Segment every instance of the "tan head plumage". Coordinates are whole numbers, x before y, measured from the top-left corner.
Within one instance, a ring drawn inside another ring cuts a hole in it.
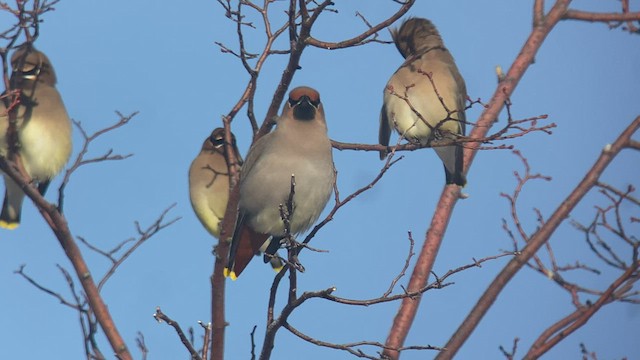
[[[57,79],[55,73],[50,61],[46,55],[36,49],[33,45],[27,43],[17,48],[12,56],[11,61],[13,72],[13,76],[23,79],[32,80],[36,80],[52,86],[56,85]]]
[[[397,48],[404,58],[421,54],[435,47],[444,47],[442,39],[434,24],[429,20],[422,18],[416,18],[412,17],[404,21],[399,28],[391,30],[392,37]]]
[[[225,159],[227,158],[226,153],[227,149],[225,145],[225,132],[224,128],[220,127],[213,130],[209,137],[204,140],[201,151],[204,152],[211,153],[215,152],[221,154]],[[237,147],[235,135],[232,132],[231,137],[232,139],[231,144],[235,157],[239,165],[242,165],[243,160]]]

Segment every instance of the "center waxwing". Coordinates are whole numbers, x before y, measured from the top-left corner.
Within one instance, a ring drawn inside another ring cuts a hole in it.
[[[441,37],[436,28],[429,20],[421,18],[410,18],[402,23],[399,29],[392,30],[392,36],[397,48],[406,60],[391,77],[384,90],[383,103],[380,117],[379,144],[388,146],[391,129],[394,129],[409,141],[425,145],[441,139],[454,140],[460,135],[465,135],[465,107],[467,96],[465,83],[450,52],[446,48]],[[444,164],[447,184],[465,185],[466,181],[463,171],[463,147],[457,144],[449,146],[435,146],[434,149]],[[381,151],[380,158],[385,159],[387,151]],[[433,83],[428,79],[427,73],[431,73]]]
[[[224,128],[216,128],[204,141],[200,152],[191,164],[189,171],[189,187],[190,201],[195,214],[208,232],[216,238],[220,238],[220,224],[224,216],[228,201],[230,188],[230,182],[227,153],[224,138],[225,132]],[[235,136],[231,133],[232,141],[231,147],[238,162],[242,166],[242,159],[236,144]],[[283,265],[278,257],[272,257],[271,262],[272,267],[279,272]]]
[[[70,156],[72,148],[72,136],[71,123],[61,97],[55,87],[56,77],[53,67],[46,55],[36,49],[30,44],[24,44],[15,51],[11,59],[13,72],[11,78],[11,88],[20,91],[19,105],[16,110],[16,126],[18,141],[17,147],[24,169],[38,187],[39,192],[44,195],[50,182],[63,168]],[[24,194],[20,187],[7,175],[3,173],[5,182],[5,195],[0,220],[0,227],[14,229],[19,225]],[[8,157],[9,149],[7,133],[9,125],[8,96],[0,101],[0,155]]]
[[[292,90],[280,116],[275,130],[257,140],[250,150],[241,171],[240,180],[238,216],[230,248],[228,264],[224,275],[236,279],[259,249],[270,238],[272,243],[267,250],[266,261],[272,251],[280,247],[280,241],[285,235],[285,226],[281,216],[280,206],[286,206],[291,192],[291,176],[295,176],[295,189],[292,212],[289,216],[290,225],[289,229],[292,235],[300,234],[310,228],[320,215],[331,195],[335,178],[331,143],[328,137],[324,111],[318,91],[308,87],[299,87]]]

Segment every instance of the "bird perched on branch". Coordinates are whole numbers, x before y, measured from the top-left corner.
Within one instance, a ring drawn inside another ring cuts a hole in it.
[[[299,87],[292,90],[280,116],[275,130],[257,140],[250,150],[241,171],[239,186],[240,194],[238,216],[230,248],[228,264],[225,270],[225,275],[233,279],[237,278],[257,251],[271,237],[271,244],[268,248],[266,258],[280,246],[280,240],[286,236],[286,228],[281,211],[283,206],[287,207],[292,195],[291,212],[287,217],[290,234],[295,235],[303,232],[312,226],[324,208],[331,194],[335,177],[332,156],[332,148],[327,133],[324,110],[318,91],[308,87]],[[296,181],[292,191],[292,175]]]
[[[216,238],[220,238],[220,224],[225,213],[229,197],[230,183],[227,150],[224,139],[225,133],[224,128],[216,128],[204,141],[200,152],[191,164],[189,171],[189,187],[190,201],[195,214],[208,232]],[[231,147],[238,165],[242,165],[242,159],[236,144],[235,136],[231,134],[232,140]],[[278,257],[272,257],[270,262],[273,268],[278,271],[284,266]]]
[[[465,133],[465,107],[467,95],[465,82],[459,72],[452,55],[444,45],[443,41],[435,26],[428,19],[418,18],[408,18],[399,28],[392,31],[392,36],[396,46],[405,61],[391,77],[384,90],[383,103],[380,116],[379,143],[388,147],[391,130],[395,128],[397,132],[411,142],[427,145],[436,145],[439,140],[450,141]],[[444,165],[447,184],[465,185],[466,181],[463,171],[463,150],[461,145],[433,146]],[[387,151],[381,151],[380,158],[385,159]]]
[[[224,136],[226,131],[222,128],[216,128],[204,141],[200,152],[191,164],[189,171],[189,189],[191,205],[198,218],[207,231],[217,239],[220,235],[220,225],[226,209],[229,196],[230,181]],[[231,147],[234,153],[234,157],[240,166],[243,162],[236,144],[236,138],[232,133],[232,142]]]
[[[10,148],[16,148],[26,173],[37,187],[40,193],[44,195],[51,180],[61,171],[68,160],[72,149],[72,138],[71,123],[61,97],[55,87],[57,79],[51,63],[45,54],[35,49],[32,44],[27,43],[16,50],[11,59],[13,73],[10,81],[12,90],[19,90],[19,104],[10,110],[9,95],[0,101],[0,155],[8,157]],[[24,194],[20,187],[8,175],[4,174],[5,194],[2,210],[0,214],[0,227],[14,229],[19,225]],[[10,116],[14,116],[17,135],[17,144],[11,144],[7,134],[10,122]]]

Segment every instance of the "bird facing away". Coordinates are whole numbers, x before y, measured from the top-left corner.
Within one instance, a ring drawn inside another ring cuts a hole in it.
[[[392,75],[383,92],[383,104],[380,117],[379,143],[388,147],[391,130],[395,128],[397,132],[411,142],[427,145],[442,139],[453,140],[458,136],[465,134],[465,105],[467,96],[465,83],[450,52],[446,48],[441,37],[436,28],[429,20],[421,18],[410,18],[402,23],[399,29],[392,30],[392,36],[397,48],[405,60],[398,70]],[[466,181],[463,171],[463,147],[457,144],[448,146],[433,146],[444,165],[447,184],[465,185]],[[380,151],[380,158],[385,159],[387,151]],[[432,74],[433,85],[429,78],[426,74]]]
[[[208,232],[216,238],[220,238],[220,225],[226,210],[230,188],[230,181],[224,136],[226,131],[222,128],[216,128],[204,141],[200,152],[191,164],[189,171],[189,192],[191,205],[197,217]],[[241,166],[242,160],[236,144],[235,136],[231,133],[232,141],[231,146],[236,160]],[[284,266],[278,257],[272,257],[270,263],[277,272]]]
[[[238,215],[229,254],[229,258],[225,274],[233,279],[237,278],[257,251],[271,236],[271,244],[267,250],[266,261],[272,251],[280,247],[280,240],[285,237],[285,226],[281,217],[280,204],[286,207],[291,191],[291,176],[295,176],[295,188],[292,211],[289,217],[289,230],[292,235],[300,234],[309,228],[317,220],[329,199],[335,179],[331,144],[327,134],[324,110],[318,91],[308,87],[299,87],[292,90],[280,116],[275,130],[257,140],[250,150],[241,171],[239,185],[239,204]]]
[[[51,179],[57,175],[68,161],[72,148],[72,138],[71,123],[61,97],[55,87],[56,77],[53,67],[46,55],[36,49],[30,44],[24,44],[15,51],[11,59],[13,72],[10,80],[12,89],[20,90],[19,101],[16,111],[16,128],[18,141],[17,148],[25,171],[31,178],[33,183],[37,184],[40,194],[44,195]],[[0,220],[0,227],[14,229],[19,225],[24,194],[20,187],[7,175],[3,173],[5,182],[5,195]],[[9,156],[9,140],[6,135],[9,126],[8,97],[0,100],[0,155]]]

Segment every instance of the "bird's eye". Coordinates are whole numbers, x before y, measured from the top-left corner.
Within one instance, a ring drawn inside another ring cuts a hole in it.
[[[13,69],[14,73],[18,73],[22,76],[32,78],[38,76],[42,70],[43,65],[43,60],[41,56],[38,52],[28,49],[24,51],[19,50],[12,56],[11,62]]]
[[[296,99],[292,98],[289,98],[288,102],[290,106],[290,107],[294,107],[298,105],[303,102],[306,102],[312,105],[313,107],[318,108],[318,107],[320,103],[320,99],[319,98],[315,98],[305,95],[303,95]]]
[[[35,77],[39,75],[41,68],[39,64],[35,64],[25,61],[25,63],[21,66],[18,68],[14,69],[15,72],[19,72],[21,76],[26,77]]]
[[[211,144],[212,143],[215,147],[219,147],[224,145],[224,137],[218,134],[215,134],[210,137]]]

